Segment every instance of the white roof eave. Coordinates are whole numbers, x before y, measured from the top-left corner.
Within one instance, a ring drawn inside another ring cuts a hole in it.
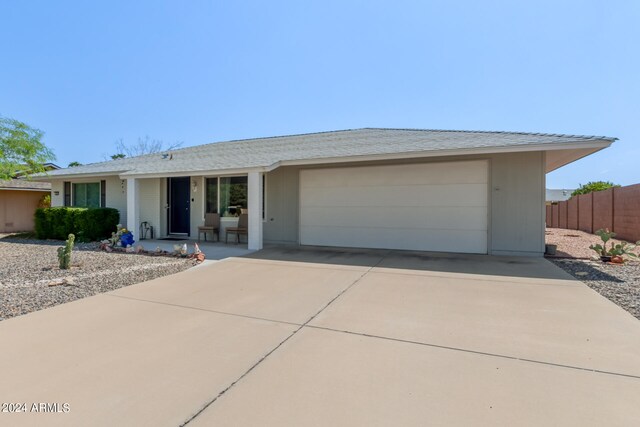
[[[324,164],[355,162],[392,160],[401,159],[439,157],[524,152],[566,150],[593,149],[593,153],[611,145],[614,139],[592,139],[586,141],[511,145],[483,147],[427,150],[380,154],[364,155],[354,155],[335,157],[322,157],[307,159],[294,159],[278,161],[268,165],[222,169],[186,170],[165,172],[159,171],[139,172],[134,168],[127,170],[119,170],[104,172],[89,172],[34,176],[33,180],[48,181],[63,179],[84,178],[112,176],[117,176],[121,179],[134,178],[156,178],[186,176],[202,176],[241,175],[253,172],[268,172],[282,166],[298,166]],[[578,159],[569,159],[564,165]]]

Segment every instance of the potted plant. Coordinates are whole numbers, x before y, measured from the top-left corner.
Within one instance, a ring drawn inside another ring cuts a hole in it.
[[[607,244],[617,234],[606,229],[599,229],[594,233],[601,238],[602,244],[589,245],[589,248],[595,251],[600,257],[603,262],[612,262],[620,264],[624,263],[624,255],[636,258],[639,257],[633,251],[640,243],[640,241],[635,244],[624,242],[617,243],[611,242],[609,248]]]

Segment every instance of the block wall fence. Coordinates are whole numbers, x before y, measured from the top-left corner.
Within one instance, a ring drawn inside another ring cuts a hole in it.
[[[633,242],[640,240],[640,183],[631,186],[610,188],[606,190],[573,197],[567,201],[546,206],[546,227],[572,229],[593,233],[599,229],[607,228],[617,234],[616,238]]]

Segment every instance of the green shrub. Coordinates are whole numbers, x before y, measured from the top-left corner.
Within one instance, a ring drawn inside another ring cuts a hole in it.
[[[85,208],[63,207],[54,207],[50,208],[40,208],[36,210],[35,217],[35,228],[36,236],[40,239],[50,239],[65,240],[70,233],[76,235],[79,241],[94,241],[110,237],[112,232],[115,231],[119,222],[119,214],[118,210],[111,208]]]

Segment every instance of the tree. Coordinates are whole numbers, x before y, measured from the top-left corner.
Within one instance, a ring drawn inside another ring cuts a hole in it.
[[[176,142],[165,146],[165,143],[161,140],[151,139],[148,135],[143,138],[138,138],[137,143],[127,145],[122,138],[116,141],[116,154],[110,156],[113,160],[126,157],[132,157],[172,150],[176,149],[182,146],[183,142]]]
[[[13,178],[19,171],[27,175],[35,173],[44,172],[44,163],[55,160],[54,154],[41,140],[44,134],[41,130],[33,128],[26,124],[15,119],[0,117],[0,179],[4,180]]]
[[[604,181],[596,181],[594,182],[589,182],[583,185],[581,184],[578,189],[572,192],[571,196],[574,196],[591,193],[592,192],[602,191],[614,187],[620,187],[620,185],[613,184],[612,182]]]
[[[75,161],[68,163],[68,167],[73,167],[82,166],[82,163]]]

